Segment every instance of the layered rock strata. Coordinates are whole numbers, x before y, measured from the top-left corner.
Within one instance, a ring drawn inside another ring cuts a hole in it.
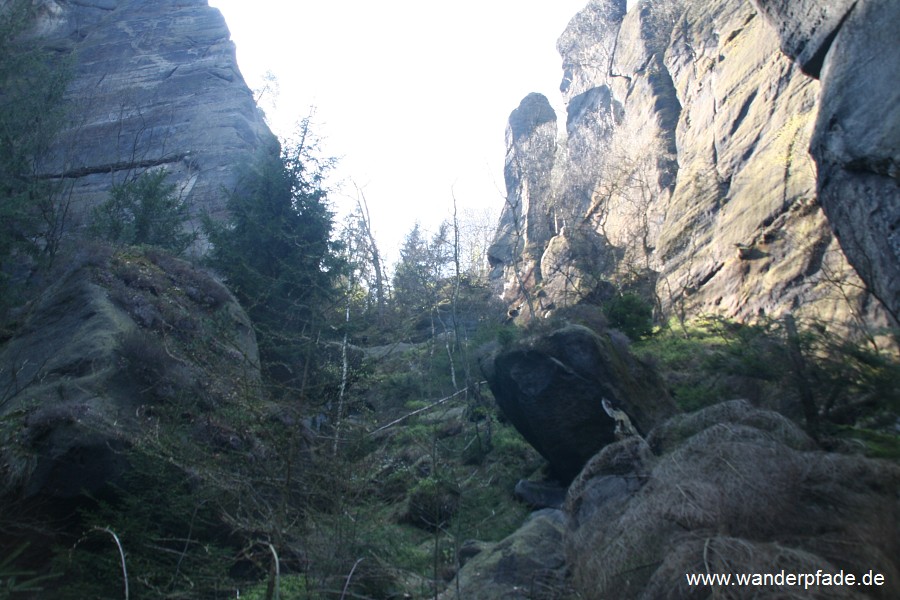
[[[564,73],[561,89],[568,106],[564,136],[555,137],[556,118],[545,99],[529,96],[511,116],[506,164],[507,201],[490,255],[494,286],[506,301],[528,316],[542,316],[554,308],[607,295],[609,284],[643,293],[665,317],[712,313],[745,320],[791,313],[846,325],[880,317],[875,299],[860,291],[863,283],[848,263],[820,206],[816,167],[808,152],[819,106],[820,85],[780,51],[779,39],[753,6],[740,0],[644,2],[626,13],[624,0],[594,0],[573,19],[559,41]],[[812,44],[804,68],[814,69],[818,52]]]
[[[203,0],[162,0],[151,3],[137,0],[41,0],[34,35],[47,47],[72,57],[72,78],[65,95],[67,125],[39,166],[42,177],[63,183],[75,211],[84,213],[91,204],[106,198],[110,186],[123,182],[148,169],[167,169],[180,194],[187,199],[195,216],[207,212],[219,217],[224,209],[224,191],[235,187],[238,165],[248,162],[257,150],[275,143],[236,64],[235,48],[221,13]]]
[[[846,255],[866,284],[888,309],[896,325],[900,316],[900,88],[897,84],[900,61],[897,26],[900,21],[900,4],[887,0],[807,0],[798,3],[770,0],[752,0],[781,37],[783,51],[798,62],[809,75],[821,79],[821,91],[811,148],[818,169],[817,186],[818,198]]]

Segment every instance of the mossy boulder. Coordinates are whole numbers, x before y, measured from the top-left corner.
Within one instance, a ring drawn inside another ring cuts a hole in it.
[[[498,598],[521,600],[536,598],[560,598],[569,597],[566,581],[566,568],[562,542],[565,529],[565,519],[561,510],[545,509],[533,513],[518,530],[500,542],[480,549],[465,564],[440,598],[447,600],[462,598],[474,600],[492,600]]]
[[[536,334],[485,354],[480,365],[502,412],[530,444],[547,459],[554,475],[565,483],[570,482],[590,458],[606,445],[616,440],[616,423],[603,409],[602,401],[605,397],[616,408],[626,413],[639,432],[645,433],[677,412],[661,379],[650,366],[633,356],[625,344],[606,333],[597,333],[583,326],[568,325],[549,333]]]
[[[582,598],[699,598],[717,594],[707,586],[687,586],[685,573],[836,573],[841,570],[859,577],[871,570],[885,577],[883,587],[819,588],[814,596],[841,598],[894,598],[900,596],[900,501],[900,469],[895,463],[817,450],[815,442],[785,417],[738,400],[715,405],[692,414],[678,416],[651,432],[646,441],[634,437],[609,446],[591,460],[570,488],[566,506],[568,528],[565,536],[566,554],[576,588]],[[785,598],[798,594],[798,587],[726,587],[730,598]]]
[[[127,451],[144,441],[159,440],[160,431],[179,431],[182,441],[202,447],[240,446],[249,452],[259,444],[230,417],[238,400],[258,393],[259,373],[255,337],[249,319],[225,287],[208,274],[156,250],[114,250],[100,246],[87,248],[58,273],[56,280],[32,303],[17,333],[0,348],[0,468],[3,484],[0,496],[63,502],[94,495],[111,484],[118,485],[128,466]]]

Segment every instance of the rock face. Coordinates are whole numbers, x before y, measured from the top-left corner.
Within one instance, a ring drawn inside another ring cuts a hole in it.
[[[842,25],[859,0],[749,0],[757,9],[776,29],[781,40],[781,48],[784,54],[797,60],[805,73],[818,78],[828,51]]]
[[[602,403],[604,398],[626,413],[639,432],[644,433],[676,412],[661,380],[651,369],[632,356],[625,347],[616,344],[608,336],[596,334],[586,327],[571,325],[546,335],[538,335],[521,341],[504,350],[498,350],[482,359],[481,365],[494,397],[504,414],[523,436],[549,463],[553,474],[564,483],[571,481],[591,456],[616,438],[616,423],[604,410]]]
[[[482,550],[467,562],[440,598],[444,600],[459,598],[469,598],[473,600],[492,600],[498,598],[514,600],[528,600],[536,598],[558,598],[567,597],[565,556],[562,542],[565,529],[565,518],[560,510],[546,509],[533,513],[518,530],[500,542]]]
[[[523,286],[533,287],[536,281],[539,258],[551,230],[546,203],[550,190],[551,175],[556,149],[556,115],[545,96],[531,93],[510,116],[507,132],[507,153],[505,165],[505,178],[508,190],[516,190],[509,194],[500,220],[497,239],[488,251],[488,259],[495,275],[504,273],[508,265],[515,265],[506,284],[515,290]]]
[[[575,589],[585,598],[707,598],[711,592],[708,586],[688,587],[684,573],[780,573],[848,572],[858,577],[872,570],[884,575],[885,586],[860,588],[818,588],[836,598],[895,598],[899,594],[900,508],[896,492],[900,483],[900,469],[892,463],[813,450],[816,445],[790,421],[775,413],[759,410],[742,401],[733,401],[675,418],[650,434],[645,442],[635,437],[607,447],[586,466],[569,490],[566,508],[568,527],[565,537],[567,562],[572,571]],[[776,586],[731,588],[730,598],[785,597],[796,593],[797,588]]]
[[[221,215],[225,201],[222,190],[235,187],[237,166],[247,162],[257,150],[275,143],[237,67],[234,45],[222,15],[204,0],[161,0],[153,3],[136,0],[41,0],[35,34],[50,48],[74,57],[73,77],[65,95],[68,119],[65,129],[40,166],[43,177],[63,182],[71,189],[72,207],[83,213],[91,204],[103,199],[111,185],[128,180],[146,169],[166,168],[181,195],[190,202],[194,214]]]
[[[252,451],[257,443],[227,420],[238,398],[253,397],[259,384],[258,358],[254,333],[248,317],[223,285],[186,263],[157,252],[113,251],[93,247],[83,252],[36,301],[19,331],[0,348],[0,476],[0,506],[6,498],[66,502],[100,492],[118,481],[128,467],[125,451],[139,443],[150,448],[161,424],[184,430],[194,448],[224,446]]]
[[[821,94],[811,147],[818,169],[818,198],[845,253],[861,277],[888,309],[896,323],[900,314],[900,143],[900,91],[895,81],[900,64],[900,46],[897,42],[896,24],[900,18],[900,5],[889,0],[830,1],[810,0],[799,3],[753,0],[781,37],[784,52],[799,62],[810,75],[821,78]]]
[[[623,0],[595,0],[573,19],[559,41],[564,71],[561,89],[568,106],[564,137],[558,139],[548,102],[530,95],[510,117],[506,166],[507,199],[490,257],[497,293],[527,316],[542,316],[549,310],[606,294],[611,282],[618,290],[639,290],[666,315],[716,314],[746,320],[790,312],[846,325],[861,315],[882,320],[871,296],[858,292],[861,282],[846,260],[819,204],[815,166],[808,151],[817,117],[820,86],[782,53],[771,28],[752,5],[739,0],[643,2],[626,13]],[[789,42],[805,55],[805,68],[813,70],[826,38],[812,20],[791,30]],[[831,23],[831,11],[817,12],[811,2],[773,2],[801,14],[815,14],[824,23]],[[800,48],[798,40],[813,28],[819,37]]]

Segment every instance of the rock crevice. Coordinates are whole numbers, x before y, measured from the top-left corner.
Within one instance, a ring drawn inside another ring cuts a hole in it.
[[[566,138],[557,142],[549,130],[534,129],[509,147],[506,164],[516,166],[514,177],[507,176],[507,200],[491,253],[496,292],[513,306],[532,303],[534,316],[543,316],[555,308],[600,296],[597,290],[612,284],[618,291],[639,291],[662,315],[711,313],[741,320],[792,313],[852,328],[859,322],[886,324],[889,318],[871,302],[863,281],[890,307],[892,291],[870,283],[867,268],[883,280],[890,264],[899,265],[896,207],[886,207],[867,229],[897,248],[877,250],[873,234],[852,238],[843,228],[857,218],[828,198],[866,196],[861,177],[856,184],[834,184],[840,173],[885,178],[872,184],[871,199],[852,204],[870,206],[878,193],[888,198],[898,163],[891,136],[872,123],[868,134],[850,135],[833,123],[867,122],[848,94],[854,62],[841,71],[837,57],[852,49],[852,36],[868,13],[890,11],[885,2],[841,2],[826,10],[814,2],[757,2],[680,0],[666,3],[642,2],[626,14],[621,2],[592,2],[571,21],[557,45],[563,58],[563,96],[567,103]],[[886,83],[866,106],[865,115],[891,115],[900,102]],[[789,47],[805,69],[821,48],[830,47],[820,83],[804,74],[780,49]],[[784,10],[808,20],[783,26],[781,45],[769,26]],[[871,49],[889,43],[887,30],[871,39]],[[855,258],[850,242],[862,248],[871,265]],[[879,67],[882,81],[891,81],[890,66]],[[828,161],[841,163],[841,170],[823,169]],[[828,33],[839,32],[829,47]],[[894,23],[887,13],[880,22]]]

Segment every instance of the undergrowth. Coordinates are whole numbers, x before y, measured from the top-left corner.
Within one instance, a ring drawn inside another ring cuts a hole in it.
[[[873,345],[870,339],[853,341],[831,332],[827,325],[817,322],[799,323],[794,334],[783,320],[765,320],[756,324],[742,324],[717,317],[703,317],[682,326],[663,329],[635,344],[633,349],[643,358],[655,364],[667,381],[674,398],[682,410],[692,411],[729,399],[744,398],[756,405],[778,411],[805,425],[807,430],[826,442],[830,439],[854,439],[871,456],[900,458],[897,448],[897,425],[900,412],[900,360],[891,344]],[[813,411],[804,411],[804,401],[811,405]]]

